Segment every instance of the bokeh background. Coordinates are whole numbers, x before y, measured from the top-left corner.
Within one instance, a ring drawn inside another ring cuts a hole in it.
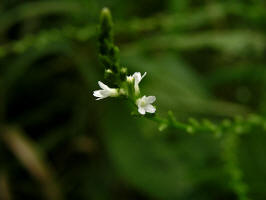
[[[92,91],[98,89],[97,80],[103,80],[104,70],[98,59],[97,28],[100,10],[106,6],[112,11],[115,27],[115,40],[121,51],[121,62],[128,68],[130,73],[137,71],[148,73],[141,85],[144,94],[157,96],[157,112],[165,117],[170,108],[179,120],[185,120],[191,117],[215,120],[251,113],[266,115],[266,9],[265,0],[219,0],[111,0],[57,0],[1,0],[0,5],[0,190],[0,199],[6,200],[21,199],[42,199],[61,200],[65,199],[96,200],[192,200],[232,200],[237,199],[224,164],[224,151],[220,141],[209,134],[200,134],[190,135],[174,130],[159,132],[157,125],[147,120],[132,117],[126,103],[111,98],[95,102]],[[242,172],[243,180],[248,187],[248,194],[251,199],[266,200],[266,136],[265,131],[255,129],[240,138],[236,154]]]

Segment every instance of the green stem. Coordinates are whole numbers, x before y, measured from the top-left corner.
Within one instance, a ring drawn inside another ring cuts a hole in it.
[[[248,187],[246,183],[243,180],[243,174],[241,169],[239,166],[238,162],[237,149],[239,141],[239,136],[233,132],[229,132],[226,136],[222,144],[223,144],[223,156],[225,164],[225,169],[228,174],[230,178],[229,186],[234,190],[234,192],[237,196],[238,200],[250,200],[247,195],[248,191]]]

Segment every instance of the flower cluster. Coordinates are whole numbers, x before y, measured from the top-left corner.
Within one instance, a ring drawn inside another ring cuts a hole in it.
[[[100,81],[98,81],[99,87],[100,85],[101,90],[97,90],[93,92],[93,95],[98,98],[95,100],[105,99],[103,98],[112,97],[117,97],[121,95],[125,95],[130,98],[134,100],[135,103],[138,108],[138,112],[142,115],[145,115],[147,111],[147,113],[155,113],[156,109],[156,108],[151,104],[155,102],[156,98],[155,96],[147,96],[149,97],[144,96],[140,97],[140,90],[139,85],[142,79],[146,76],[146,71],[142,76],[140,72],[135,72],[134,74],[126,77],[125,86],[122,88],[111,88],[106,85]]]

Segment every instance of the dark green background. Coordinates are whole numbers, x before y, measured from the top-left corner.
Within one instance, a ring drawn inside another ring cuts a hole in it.
[[[1,130],[0,145],[0,199],[37,199],[150,200],[233,200],[237,198],[230,184],[230,177],[224,168],[223,151],[220,141],[211,135],[203,134],[190,135],[173,130],[159,132],[157,125],[147,120],[133,117],[126,103],[116,99],[105,99],[97,102],[91,93],[98,88],[97,81],[103,79],[103,67],[98,60],[97,27],[101,9],[106,5],[112,12],[115,25],[115,41],[121,51],[121,62],[132,74],[136,71],[148,73],[141,83],[142,92],[147,95],[155,95],[157,99],[156,104],[158,113],[166,117],[167,111],[171,109],[179,120],[185,120],[190,117],[218,120],[229,117],[251,113],[266,115],[266,6],[264,0],[234,0],[163,0],[111,0],[70,0],[44,1],[1,0],[0,7],[0,121]],[[238,161],[243,173],[243,180],[249,186],[248,195],[253,200],[266,200],[266,162],[265,131],[257,129],[240,138],[237,154]]]

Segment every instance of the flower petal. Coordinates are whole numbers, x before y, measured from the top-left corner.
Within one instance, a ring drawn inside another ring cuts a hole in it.
[[[145,77],[147,73],[145,72],[141,78],[141,80]]]
[[[137,83],[138,85],[141,80],[141,73],[139,72],[135,72],[133,75],[133,76],[135,80],[135,86]]]
[[[104,90],[109,90],[110,88],[106,85],[100,81],[98,81],[99,86]]]
[[[102,97],[101,90],[97,90],[93,92],[93,96],[98,97]]]
[[[146,112],[151,113],[155,113],[156,109],[155,107],[151,105],[147,105],[145,108]]]
[[[145,115],[145,109],[143,107],[139,107],[138,110],[139,113],[143,115]]]
[[[145,72],[141,77],[141,73],[139,72],[135,72],[133,75],[133,76],[135,80],[135,85],[138,85],[142,79],[146,76],[147,73]]]
[[[105,98],[111,95],[111,91],[105,90],[101,90],[100,92],[103,98],[104,97]]]
[[[103,98],[105,97],[100,97],[95,100],[98,100],[105,99]]]
[[[156,97],[154,96],[149,96],[146,98],[146,102],[149,104],[151,104],[156,101]]]

